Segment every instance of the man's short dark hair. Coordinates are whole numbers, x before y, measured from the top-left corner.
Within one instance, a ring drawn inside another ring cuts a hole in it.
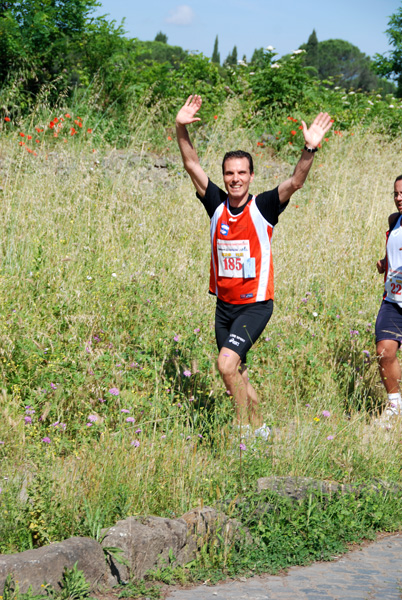
[[[235,150],[237,151],[230,151],[226,153],[223,159],[222,164],[222,171],[224,175],[224,167],[226,160],[234,158],[245,158],[248,160],[249,164],[250,174],[254,173],[253,161],[252,157],[248,152],[240,150]]]
[[[401,175],[399,176],[395,179],[394,185],[397,181],[398,181],[402,180],[402,175]]]

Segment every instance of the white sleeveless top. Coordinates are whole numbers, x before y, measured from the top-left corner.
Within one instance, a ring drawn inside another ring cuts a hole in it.
[[[387,268],[385,280],[385,294],[384,299],[388,301],[396,303],[402,307],[402,228],[401,223],[402,215],[400,215],[394,227],[390,233],[387,242],[386,250],[387,260]]]

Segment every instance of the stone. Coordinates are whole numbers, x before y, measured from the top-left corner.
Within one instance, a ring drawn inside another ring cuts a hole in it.
[[[154,161],[154,167],[158,168],[162,168],[166,169],[167,167],[167,163],[165,159],[161,157],[156,157]]]
[[[54,543],[40,548],[10,555],[0,555],[0,595],[3,594],[6,578],[11,573],[16,581],[17,579],[21,593],[27,592],[30,586],[35,593],[43,591],[42,584],[46,583],[50,584],[56,589],[60,589],[60,584],[65,567],[71,569],[77,561],[77,567],[84,572],[86,579],[94,590],[103,585],[110,583],[106,561],[101,545],[92,538],[74,537],[58,543]]]
[[[309,491],[314,490],[329,495],[339,491],[348,492],[354,490],[351,485],[344,485],[328,481],[319,481],[312,478],[287,476],[283,477],[275,476],[257,479],[257,488],[258,492],[265,490],[269,490],[284,496],[288,497],[293,500],[299,500],[305,497]]]
[[[230,518],[222,512],[210,507],[195,508],[180,517],[186,522],[188,530],[188,536],[187,551],[189,556],[195,557],[196,553],[205,543],[209,539],[213,539],[218,533],[223,540],[225,544],[229,544],[235,539],[245,539],[247,543],[252,541],[249,532],[239,521]]]
[[[370,491],[381,494],[392,493],[398,493],[402,487],[395,484],[390,484],[386,481],[378,480],[373,481],[366,484],[342,484],[331,481],[322,481],[311,478],[305,477],[283,476],[285,477],[274,476],[257,479],[257,491],[269,490],[294,500],[299,500],[305,497],[311,489],[330,496],[335,493],[353,493],[358,495],[365,491]]]
[[[150,570],[169,561],[169,556],[173,554],[178,564],[185,564],[188,555],[186,545],[188,536],[186,522],[181,519],[170,519],[152,516],[145,518],[137,518],[133,517],[117,522],[115,526],[103,531],[104,537],[102,543],[103,548],[113,547],[118,548],[122,551],[121,555],[128,565],[121,564],[110,553],[108,558],[112,574],[119,583],[126,583],[130,577],[141,578]]]

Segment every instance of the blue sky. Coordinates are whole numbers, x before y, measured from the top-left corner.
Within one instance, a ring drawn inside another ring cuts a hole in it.
[[[389,18],[402,4],[400,0],[312,0],[308,2],[297,0],[100,0],[102,6],[97,10],[98,14],[107,14],[119,24],[124,17],[127,36],[151,41],[160,30],[167,35],[169,44],[178,45],[187,50],[201,52],[210,57],[212,53],[215,37],[219,36],[219,49],[222,62],[236,44],[239,59],[245,54],[249,60],[255,48],[274,46],[279,55],[291,52],[307,40],[314,28],[320,41],[337,38],[349,41],[369,56],[373,56],[376,52],[383,53],[390,49],[385,32]]]

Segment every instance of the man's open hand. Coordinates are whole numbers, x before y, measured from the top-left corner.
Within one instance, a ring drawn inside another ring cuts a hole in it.
[[[195,116],[201,107],[202,101],[201,96],[197,95],[190,95],[184,105],[179,111],[176,117],[176,125],[187,125],[194,122],[202,120],[198,117]]]
[[[306,123],[302,121],[303,130],[303,134],[305,142],[308,147],[315,148],[319,145],[323,138],[326,133],[328,132],[332,125],[332,121],[328,113],[320,113],[315,119],[310,127],[308,129]]]

